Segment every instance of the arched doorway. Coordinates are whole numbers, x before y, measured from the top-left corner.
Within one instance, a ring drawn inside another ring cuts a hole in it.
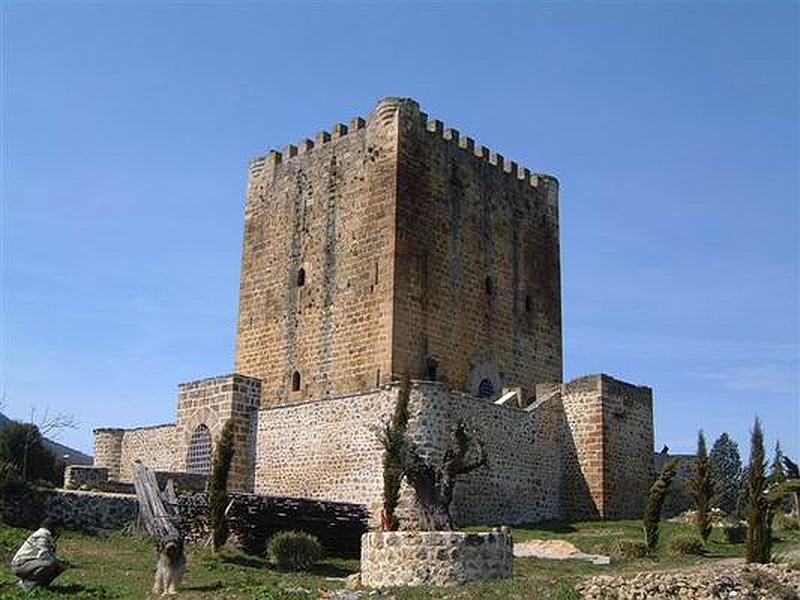
[[[211,468],[212,440],[210,431],[205,424],[199,424],[192,434],[187,454],[186,463],[186,469],[188,473],[210,474]]]

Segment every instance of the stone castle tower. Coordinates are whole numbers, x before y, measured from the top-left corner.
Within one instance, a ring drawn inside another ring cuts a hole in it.
[[[476,396],[493,396],[508,384],[532,393],[536,383],[562,380],[562,360],[557,179],[533,174],[424,115],[414,100],[389,98],[382,100],[366,121],[360,118],[327,132],[252,161],[248,180],[235,371],[261,380],[263,405],[295,400],[316,399],[378,387],[408,372],[413,378],[442,381]]]
[[[235,423],[236,456],[229,481],[230,488],[269,495],[355,502],[374,510],[381,505],[383,451],[374,432],[392,415],[403,373],[412,376],[408,430],[433,460],[441,459],[455,424],[464,421],[480,433],[491,467],[468,475],[456,488],[453,510],[457,523],[516,523],[558,518],[638,516],[654,469],[652,390],[598,374],[563,383],[558,200],[558,182],[551,176],[534,174],[427,116],[412,99],[386,98],[368,115],[250,162],[244,228],[235,373],[179,385],[175,423],[134,429],[96,429],[94,478],[129,479],[135,460],[161,471],[208,473],[213,447],[225,422]]]

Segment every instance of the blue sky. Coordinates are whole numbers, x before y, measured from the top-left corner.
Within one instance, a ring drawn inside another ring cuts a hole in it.
[[[334,4],[326,8],[296,3],[256,4],[9,3],[3,4],[2,374],[5,413],[23,418],[33,406],[73,412],[82,426],[60,440],[91,451],[91,428],[173,421],[177,382],[232,371],[246,165],[249,158],[368,112],[380,96],[400,95],[416,97],[426,112],[533,170],[554,173],[561,181],[562,270],[566,377],[601,371],[655,388],[656,444],[690,452],[700,426],[712,437],[728,430],[745,450],[753,415],[761,415],[770,445],[778,437],[793,456],[800,454],[798,321],[798,4],[794,3],[740,3],[594,4]]]

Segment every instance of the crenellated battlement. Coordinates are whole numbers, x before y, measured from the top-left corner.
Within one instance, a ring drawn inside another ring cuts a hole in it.
[[[251,159],[249,169],[251,178],[259,176],[266,170],[272,169],[295,157],[307,155],[316,149],[337,141],[352,133],[366,128],[366,120],[356,115],[347,126],[342,123],[336,123],[330,132],[323,130],[318,132],[313,139],[304,138],[295,144],[287,144],[279,150],[271,149],[268,154]]]
[[[507,160],[502,154],[493,151],[485,146],[476,144],[473,138],[462,135],[457,129],[446,127],[442,121],[430,118],[424,111],[418,111],[421,126],[428,134],[442,139],[455,145],[462,150],[471,155],[502,171],[511,177],[525,183],[535,188],[539,187],[543,181],[551,184],[558,188],[558,180],[554,176],[545,174],[531,172],[528,168],[520,166],[517,162]]]
[[[425,132],[453,144],[465,152],[500,170],[511,178],[537,188],[544,182],[558,190],[558,179],[551,175],[534,172],[514,161],[508,160],[501,154],[475,142],[473,138],[462,135],[457,129],[446,127],[442,121],[431,118],[419,108],[419,104],[414,99],[388,97],[380,100],[366,120],[359,116],[354,117],[348,125],[336,123],[330,132],[324,130],[317,133],[312,140],[305,137],[295,144],[288,144],[279,151],[271,149],[267,155],[254,158],[250,163],[250,177],[256,177],[266,170],[273,169],[284,162],[293,158],[310,154],[316,149],[367,127],[367,123],[374,122],[384,126],[393,120],[401,106],[407,107]]]

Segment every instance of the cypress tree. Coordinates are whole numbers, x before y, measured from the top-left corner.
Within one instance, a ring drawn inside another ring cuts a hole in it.
[[[747,515],[748,528],[745,546],[745,556],[747,562],[768,563],[771,556],[771,542],[768,521],[769,508],[766,496],[766,480],[765,473],[766,469],[763,439],[763,434],[760,422],[757,416],[751,435],[751,445],[750,460],[747,472],[747,489],[749,500]]]
[[[698,433],[697,452],[692,477],[689,483],[695,500],[695,523],[699,534],[703,541],[707,541],[712,529],[710,510],[715,491],[711,464],[707,451],[705,438],[702,429]]]
[[[661,510],[671,482],[676,475],[678,462],[673,459],[664,466],[659,476],[650,488],[643,518],[643,526],[646,546],[649,552],[653,552],[656,548],[658,542],[659,532],[659,524],[661,517]]]
[[[384,454],[383,461],[383,503],[382,526],[384,530],[393,531],[397,530],[399,523],[395,515],[395,511],[399,502],[401,485],[404,473],[398,457],[402,452],[402,447],[406,442],[406,433],[409,415],[408,410],[410,399],[410,378],[407,372],[402,377],[394,411],[391,421],[381,432],[382,443],[387,450]]]
[[[227,485],[232,459],[235,453],[234,444],[234,423],[229,419],[223,427],[214,452],[211,478],[208,495],[209,500],[210,522],[214,552],[226,543],[229,533],[225,512],[229,501],[227,491]]]

